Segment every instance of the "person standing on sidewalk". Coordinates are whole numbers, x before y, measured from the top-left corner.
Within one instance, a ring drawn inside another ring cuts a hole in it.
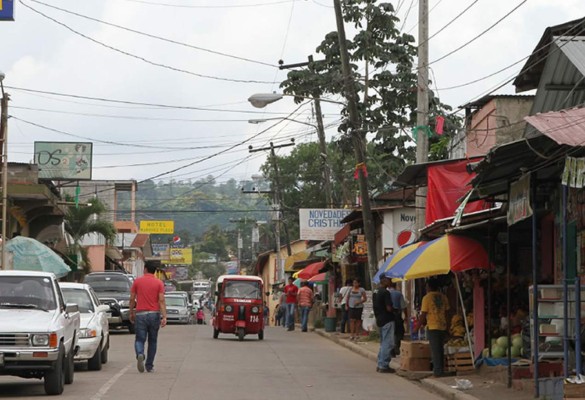
[[[346,328],[349,320],[349,316],[347,306],[348,295],[351,290],[352,284],[352,280],[348,278],[345,282],[345,286],[341,287],[339,293],[340,299],[340,304],[342,315],[340,330],[342,334],[346,332]]]
[[[292,277],[288,277],[288,283],[284,289],[284,293],[286,296],[285,300],[286,310],[286,326],[288,331],[293,331],[295,324],[295,311],[297,302],[298,288],[297,286],[293,284],[294,280]]]
[[[394,357],[400,354],[399,348],[405,333],[405,325],[404,320],[408,321],[406,302],[403,295],[396,287],[396,283],[390,280],[388,288],[391,295],[394,315],[395,330],[394,337],[394,346],[390,354]],[[403,311],[405,316],[403,318]]]
[[[389,284],[391,283],[389,277],[381,276],[379,287],[373,294],[373,308],[376,320],[376,324],[379,328],[380,336],[380,347],[378,355],[377,366],[376,371],[382,373],[391,373],[396,371],[389,366],[391,359],[391,353],[395,344],[394,340],[395,328],[395,314],[391,294],[388,289]]]
[[[309,286],[307,281],[301,282],[301,287],[298,293],[298,303],[301,313],[301,324],[302,332],[307,332],[308,328],[307,326],[308,322],[309,313],[313,305],[314,301],[314,295],[313,290]]]
[[[434,278],[427,280],[427,294],[423,297],[421,307],[421,318],[420,316],[421,325],[427,327],[427,336],[430,344],[433,367],[433,375],[436,377],[446,376],[444,369],[444,344],[447,333],[447,318],[446,314],[449,308],[448,298],[438,290],[439,288],[438,281]]]
[[[159,265],[157,261],[148,260],[145,264],[145,274],[135,280],[131,288],[131,292],[129,310],[129,316],[130,320],[135,326],[135,350],[137,362],[137,368],[140,373],[144,373],[145,367],[147,372],[153,372],[154,365],[154,361],[157,349],[158,332],[160,327],[164,327],[167,322],[166,315],[165,292],[163,282],[154,275]],[[145,364],[145,344],[148,340],[148,350]]]
[[[352,286],[348,294],[347,306],[350,322],[350,333],[351,335],[350,340],[358,340],[361,330],[363,308],[363,304],[367,301],[367,297],[365,289],[360,286],[360,281],[356,278],[352,281]]]

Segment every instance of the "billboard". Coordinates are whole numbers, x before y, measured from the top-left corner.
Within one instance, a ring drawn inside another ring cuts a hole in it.
[[[353,210],[345,209],[299,209],[299,215],[300,237],[301,240],[321,240],[319,241],[333,240],[335,233],[341,229],[344,224],[340,222]]]
[[[167,260],[162,260],[162,264],[183,265],[192,265],[192,248],[171,248],[169,252],[170,252],[170,258]]]
[[[160,258],[164,260],[168,260],[170,256],[169,250],[170,246],[167,244],[163,244],[153,243],[155,244],[151,244],[153,255],[153,257],[157,257]]]
[[[91,180],[92,176],[92,150],[93,144],[90,142],[34,142],[34,162],[38,165],[39,171],[39,179],[62,180]]]
[[[14,21],[14,1],[12,0],[0,0],[0,20]]]
[[[155,234],[174,234],[174,221],[170,220],[163,220],[165,221],[157,220],[141,220],[139,229],[140,233]]]

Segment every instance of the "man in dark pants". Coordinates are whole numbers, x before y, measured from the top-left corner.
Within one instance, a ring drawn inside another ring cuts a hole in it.
[[[391,355],[395,357],[400,354],[399,350],[401,342],[404,338],[405,330],[404,321],[408,319],[406,304],[403,294],[396,288],[396,283],[391,281],[389,283],[388,289],[391,295],[392,301],[392,305],[395,317],[395,334],[394,347],[392,350]],[[405,317],[403,319],[403,312],[405,313]]]
[[[380,335],[380,345],[376,371],[382,373],[392,373],[396,371],[389,366],[391,358],[391,352],[394,346],[394,326],[395,328],[394,314],[391,295],[387,288],[390,282],[389,277],[381,276],[379,288],[373,293],[373,310],[375,315],[376,323],[379,329]]]
[[[346,279],[345,284],[340,290],[339,294],[340,298],[340,306],[342,314],[341,322],[340,327],[340,332],[345,334],[346,329],[349,319],[349,314],[346,305],[348,299],[348,295],[351,290],[352,284],[352,279]]]
[[[159,265],[157,261],[150,260],[145,262],[145,274],[141,277],[137,278],[132,285],[129,310],[130,314],[130,321],[135,324],[135,348],[137,364],[137,368],[140,373],[144,372],[146,366],[146,372],[153,372],[154,360],[157,349],[158,332],[160,327],[164,327],[167,323],[166,314],[166,307],[164,295],[165,291],[163,282],[154,275]],[[145,342],[148,341],[148,347],[147,356],[145,360]]]
[[[430,343],[433,366],[433,375],[436,377],[451,375],[444,372],[444,344],[447,333],[447,313],[449,306],[447,297],[442,293],[438,291],[438,281],[432,278],[427,281],[427,294],[422,298],[421,313],[421,324],[427,327],[427,335]]]

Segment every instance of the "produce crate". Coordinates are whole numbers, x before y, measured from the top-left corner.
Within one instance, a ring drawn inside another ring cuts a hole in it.
[[[415,358],[405,357],[401,356],[400,361],[400,369],[407,371],[431,371],[431,358]]]
[[[470,352],[461,352],[463,353],[458,353],[447,355],[447,359],[446,363],[447,371],[451,372],[462,373],[469,373],[475,371],[474,365],[474,361],[472,356]]]
[[[411,358],[415,359],[419,358],[422,359],[431,358],[431,354],[430,345],[428,341],[405,341],[401,341],[400,350],[401,357],[406,358]]]

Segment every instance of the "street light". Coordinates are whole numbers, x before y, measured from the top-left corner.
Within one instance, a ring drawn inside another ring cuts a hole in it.
[[[310,97],[295,95],[284,94],[274,93],[258,93],[249,97],[248,100],[251,104],[253,106],[257,108],[263,108],[270,104],[282,99],[284,96],[291,97],[298,97],[309,100],[313,100],[317,103],[318,101],[345,106],[347,105],[343,102],[316,97]]]
[[[284,120],[310,126],[316,129],[318,129],[317,125],[316,125],[309,123],[286,117],[273,117],[275,118],[257,119],[252,119],[248,120],[248,123],[253,124],[259,124],[264,123],[270,121],[280,120]]]

